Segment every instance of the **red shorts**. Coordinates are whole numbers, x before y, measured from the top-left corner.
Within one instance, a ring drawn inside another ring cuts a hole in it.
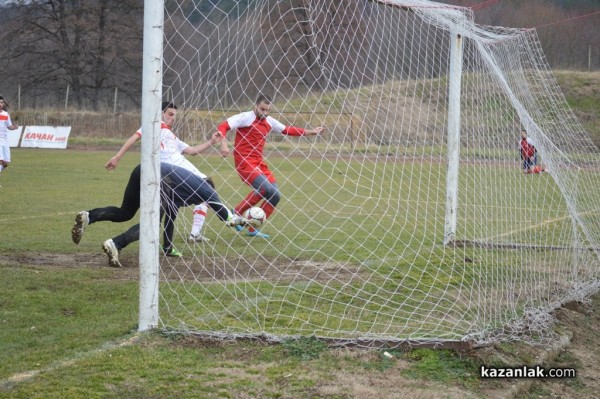
[[[264,175],[270,183],[276,183],[275,177],[268,167],[264,162],[256,163],[252,163],[245,161],[238,162],[237,159],[235,163],[237,173],[245,184],[251,185],[255,178],[261,175]]]

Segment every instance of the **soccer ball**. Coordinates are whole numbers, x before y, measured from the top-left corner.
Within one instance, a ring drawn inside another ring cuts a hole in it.
[[[247,219],[250,226],[254,228],[258,228],[262,226],[262,225],[266,219],[266,215],[263,209],[259,207],[252,207],[244,212],[243,217]]]

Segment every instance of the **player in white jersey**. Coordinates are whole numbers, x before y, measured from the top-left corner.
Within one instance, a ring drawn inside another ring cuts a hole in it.
[[[17,129],[18,127],[16,123],[13,123],[8,112],[6,110],[8,106],[4,98],[0,95],[0,172],[9,166],[11,160],[10,147],[8,139],[8,131]]]
[[[192,155],[196,155],[204,151],[221,140],[221,136],[216,133],[206,142],[195,146],[190,146],[186,143],[180,140],[171,130],[177,113],[177,108],[172,102],[163,102],[162,107],[162,118],[160,136],[161,140],[160,147],[160,159],[161,163],[168,163],[185,169],[206,180],[207,176],[199,171],[183,154]],[[204,224],[208,206],[205,202],[194,207],[192,228],[187,241],[194,242],[208,241],[209,240],[201,235],[201,230]],[[129,138],[115,156],[110,159],[105,166],[106,169],[111,170],[116,168],[120,160],[124,155],[135,143],[141,139],[142,133],[140,129]],[[173,249],[168,255],[178,256],[182,255],[177,250]]]

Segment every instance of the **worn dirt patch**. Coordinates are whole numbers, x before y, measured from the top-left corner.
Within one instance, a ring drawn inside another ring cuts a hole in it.
[[[248,257],[235,259],[213,258],[204,257],[161,262],[163,276],[170,280],[181,280],[203,282],[226,281],[266,281],[275,284],[293,284],[298,282],[313,281],[326,283],[335,280],[346,283],[361,278],[357,266],[342,263],[330,262],[320,262],[298,261],[287,259],[278,262],[263,258],[252,258]]]
[[[204,257],[200,258],[161,258],[161,278],[171,281],[192,281],[201,283],[219,281],[267,281],[276,284],[291,284],[303,281],[311,281],[330,282],[335,279],[345,283],[361,278],[356,266],[341,263],[329,262],[316,262],[287,260],[280,265],[267,259],[261,258],[229,259]],[[29,252],[25,254],[0,255],[0,263],[68,269],[73,268],[87,268],[108,267],[106,255],[102,254],[70,254],[36,253]],[[121,280],[139,279],[139,265],[137,256],[129,254],[121,254],[120,258],[123,268],[113,269],[119,271],[115,278]]]
[[[27,253],[5,255],[0,255],[0,263],[8,265],[11,264],[27,266],[38,266],[42,267],[66,269],[97,268],[104,267],[109,268],[106,256],[103,254],[66,254],[29,252]],[[138,279],[139,274],[137,258],[130,256],[123,256],[121,260],[128,265],[135,265],[134,267],[110,268],[120,271],[113,276],[118,280],[127,280]]]

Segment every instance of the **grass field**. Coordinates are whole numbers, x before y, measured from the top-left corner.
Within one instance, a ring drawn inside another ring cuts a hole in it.
[[[125,250],[126,269],[109,268],[99,246],[103,240],[125,229],[129,224],[99,224],[90,227],[80,245],[76,246],[69,240],[74,213],[82,209],[119,202],[128,175],[135,162],[135,156],[127,157],[117,171],[109,173],[102,168],[112,151],[52,151],[13,149],[13,165],[1,177],[3,205],[0,209],[0,222],[6,237],[0,245],[0,265],[3,284],[0,293],[0,398],[104,398],[191,397],[195,398],[312,397],[317,385],[329,379],[332,368],[377,376],[393,369],[393,363],[379,353],[323,353],[323,347],[310,340],[296,344],[273,346],[249,342],[198,342],[181,337],[169,337],[158,334],[136,335],[138,296],[138,284],[134,265],[136,245]],[[344,397],[336,393],[319,397]],[[461,372],[466,376],[471,366]]]
[[[277,332],[285,336],[309,332],[332,337],[381,334],[393,327],[390,338],[414,336],[431,338],[464,336],[476,321],[469,312],[483,304],[468,302],[459,306],[464,291],[482,283],[478,276],[501,274],[485,284],[492,290],[503,289],[499,280],[516,278],[506,265],[531,262],[530,276],[556,273],[542,265],[569,264],[569,254],[547,251],[532,257],[515,251],[444,247],[445,169],[443,162],[383,162],[368,158],[362,162],[352,159],[325,163],[308,159],[271,157],[284,197],[275,216],[265,228],[275,236],[272,240],[253,240],[233,233],[212,216],[208,218],[206,233],[212,244],[192,247],[185,243],[190,221],[188,208],[179,218],[175,245],[188,255],[184,261],[172,262],[163,258],[164,295],[180,302],[176,308],[189,315],[162,314],[164,325],[202,330],[247,333]],[[16,254],[37,251],[58,255],[89,256],[101,267],[105,261],[99,245],[137,221],[122,224],[102,223],[91,225],[79,246],[71,244],[70,229],[76,211],[120,203],[122,191],[138,156],[128,156],[114,173],[102,169],[111,152],[98,151],[49,151],[16,149],[14,165],[3,175],[4,197],[12,206],[3,208],[0,221],[12,240],[0,243],[2,252]],[[470,211],[462,212],[457,231],[461,237],[476,241],[554,246],[571,245],[570,220],[560,192],[547,174],[526,182],[513,165],[490,168],[467,164],[460,183],[461,205]],[[200,170],[213,170],[219,192],[225,204],[235,204],[246,191],[229,162],[216,157],[198,158]],[[123,251],[125,265],[135,269],[137,265],[137,243]],[[534,192],[533,205],[519,203],[519,198]],[[219,321],[215,324],[191,322],[196,319]],[[189,312],[194,301],[199,309]],[[476,197],[469,193],[486,191]],[[474,264],[463,259],[478,259]]]
[[[189,246],[184,242],[190,214],[179,217],[176,244],[187,256],[175,263],[162,259],[161,290],[161,323],[170,330],[213,331],[215,336],[271,333],[289,336],[367,337],[457,339],[469,332],[469,326],[494,328],[505,320],[519,316],[525,306],[554,299],[548,287],[568,282],[572,255],[557,250],[515,251],[498,248],[443,248],[444,176],[441,162],[386,163],[345,161],[319,165],[317,160],[272,157],[272,166],[278,173],[284,198],[276,216],[264,227],[275,236],[269,241],[254,241],[233,232],[209,215],[206,231],[212,244]],[[387,370],[397,367],[378,351],[360,355],[326,351],[317,340],[288,341],[276,347],[252,342],[198,341],[186,336],[154,334],[137,335],[138,300],[137,243],[123,250],[124,269],[109,268],[99,245],[137,221],[122,224],[100,223],[90,226],[78,247],[71,242],[70,231],[75,213],[83,209],[120,203],[123,189],[138,156],[131,153],[113,173],[102,168],[114,151],[13,149],[13,164],[0,177],[2,200],[0,223],[5,238],[0,242],[0,268],[4,287],[0,293],[0,397],[192,397],[197,398],[309,397],[316,382],[327,380],[331,369],[388,378]],[[547,174],[535,177],[537,207],[519,209],[510,204],[522,188],[489,187],[489,195],[460,199],[477,211],[460,219],[459,232],[468,239],[502,243],[549,243],[559,247],[573,238],[560,232],[570,225],[559,192]],[[215,156],[199,160],[200,170],[213,170],[223,202],[234,204],[245,191],[229,163]],[[528,178],[512,167],[480,168],[476,165],[463,166],[480,170],[459,182],[464,190],[480,186],[482,180],[497,181]],[[472,385],[475,366],[443,353],[437,353],[436,368],[461,363],[454,381]],[[315,397],[344,398],[344,394],[324,394]],[[488,207],[492,197],[500,207]]]

